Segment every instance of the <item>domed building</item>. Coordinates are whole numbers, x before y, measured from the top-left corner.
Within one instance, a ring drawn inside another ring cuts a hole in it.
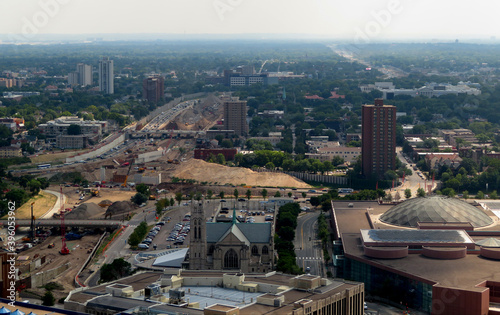
[[[440,195],[432,195],[434,196],[421,197],[408,200],[391,208],[380,217],[380,221],[388,224],[405,227],[412,227],[416,228],[418,222],[444,222],[448,223],[457,222],[470,222],[474,228],[487,226],[493,223],[493,220],[485,213],[481,210],[461,200]]]

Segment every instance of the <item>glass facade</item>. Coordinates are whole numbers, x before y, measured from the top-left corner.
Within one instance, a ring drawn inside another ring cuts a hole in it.
[[[345,258],[343,268],[341,272],[346,279],[365,283],[365,292],[372,295],[387,299],[399,304],[406,305],[409,307],[430,313],[432,302],[432,285],[415,280],[387,271],[378,268],[352,259]]]

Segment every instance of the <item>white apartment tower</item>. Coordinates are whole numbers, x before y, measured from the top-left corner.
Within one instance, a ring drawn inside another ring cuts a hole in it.
[[[80,62],[77,66],[78,79],[78,83],[82,86],[87,86],[92,85],[92,66],[81,63]]]
[[[107,57],[104,57],[99,63],[99,87],[100,91],[102,91],[106,94],[113,94],[114,92],[114,79],[113,64],[113,60],[111,60]]]

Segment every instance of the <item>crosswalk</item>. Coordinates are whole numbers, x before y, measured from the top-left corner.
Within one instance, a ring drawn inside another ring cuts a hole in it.
[[[322,258],[320,257],[296,257],[297,260],[322,260]]]

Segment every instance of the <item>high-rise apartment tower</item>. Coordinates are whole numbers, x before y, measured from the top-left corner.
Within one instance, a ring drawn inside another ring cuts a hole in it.
[[[396,149],[396,107],[391,105],[384,105],[382,99],[376,99],[374,105],[362,105],[362,169],[363,175],[369,177],[373,175],[381,179],[386,171],[395,169]]]

